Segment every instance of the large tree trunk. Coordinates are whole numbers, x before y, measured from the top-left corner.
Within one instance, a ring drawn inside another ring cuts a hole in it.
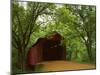
[[[21,48],[19,49],[18,50],[18,60],[19,66],[22,72],[26,71],[25,70],[25,63],[26,65],[25,59],[26,55],[25,57],[25,48]]]
[[[88,56],[91,63],[93,59],[92,56],[92,46],[90,45],[92,45],[90,42],[85,44],[86,45]]]

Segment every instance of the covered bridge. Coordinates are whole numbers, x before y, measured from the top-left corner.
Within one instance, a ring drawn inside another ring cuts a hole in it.
[[[65,60],[66,58],[66,51],[61,44],[61,41],[63,38],[60,34],[56,33],[54,33],[51,37],[47,38],[39,38],[35,44],[30,48],[27,54],[27,63],[29,67],[33,67],[35,65],[44,61],[60,60]]]

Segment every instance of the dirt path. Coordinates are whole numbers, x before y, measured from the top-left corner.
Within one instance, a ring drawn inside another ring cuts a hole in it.
[[[86,64],[82,64],[74,62],[66,61],[50,61],[48,62],[44,62],[40,63],[43,64],[42,71],[58,71],[71,70],[76,70],[89,69],[95,69],[95,65]]]

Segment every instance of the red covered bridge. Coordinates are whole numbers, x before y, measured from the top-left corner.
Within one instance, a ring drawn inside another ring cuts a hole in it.
[[[33,68],[31,67],[35,67],[33,66],[41,62],[45,61],[60,60],[65,60],[66,58],[66,49],[65,51],[61,44],[61,41],[63,37],[59,34],[57,33],[53,34],[51,37],[47,38],[39,38],[37,42],[29,49],[27,56],[27,61],[28,67]]]

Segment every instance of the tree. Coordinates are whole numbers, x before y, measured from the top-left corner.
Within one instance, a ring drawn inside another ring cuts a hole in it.
[[[95,43],[96,39],[95,41],[96,32],[95,34],[96,28],[96,17],[95,13],[96,15],[95,8],[94,6],[83,6],[85,5],[81,6],[82,5],[78,6],[77,5],[71,6],[69,5],[68,7],[66,4],[66,9],[70,9],[68,10],[72,11],[73,15],[75,15],[77,18],[77,20],[73,22],[74,24],[74,26],[73,26],[76,31],[77,32],[78,32],[81,38],[87,49],[88,56],[90,60],[91,63],[93,59],[93,52],[92,51],[93,47],[94,47],[96,46],[92,44]]]
[[[13,13],[12,18],[12,43],[13,47],[17,49],[18,51],[18,62],[20,63],[20,67],[22,71],[22,73],[25,69],[25,63],[26,59],[27,47],[30,41],[30,38],[32,34],[35,30],[36,26],[36,21],[40,15],[45,14],[47,12],[47,8],[52,4],[43,3],[29,2],[28,3],[26,2],[27,4],[25,9],[25,6],[22,5],[22,2],[18,2],[14,1],[12,4],[12,15]]]

